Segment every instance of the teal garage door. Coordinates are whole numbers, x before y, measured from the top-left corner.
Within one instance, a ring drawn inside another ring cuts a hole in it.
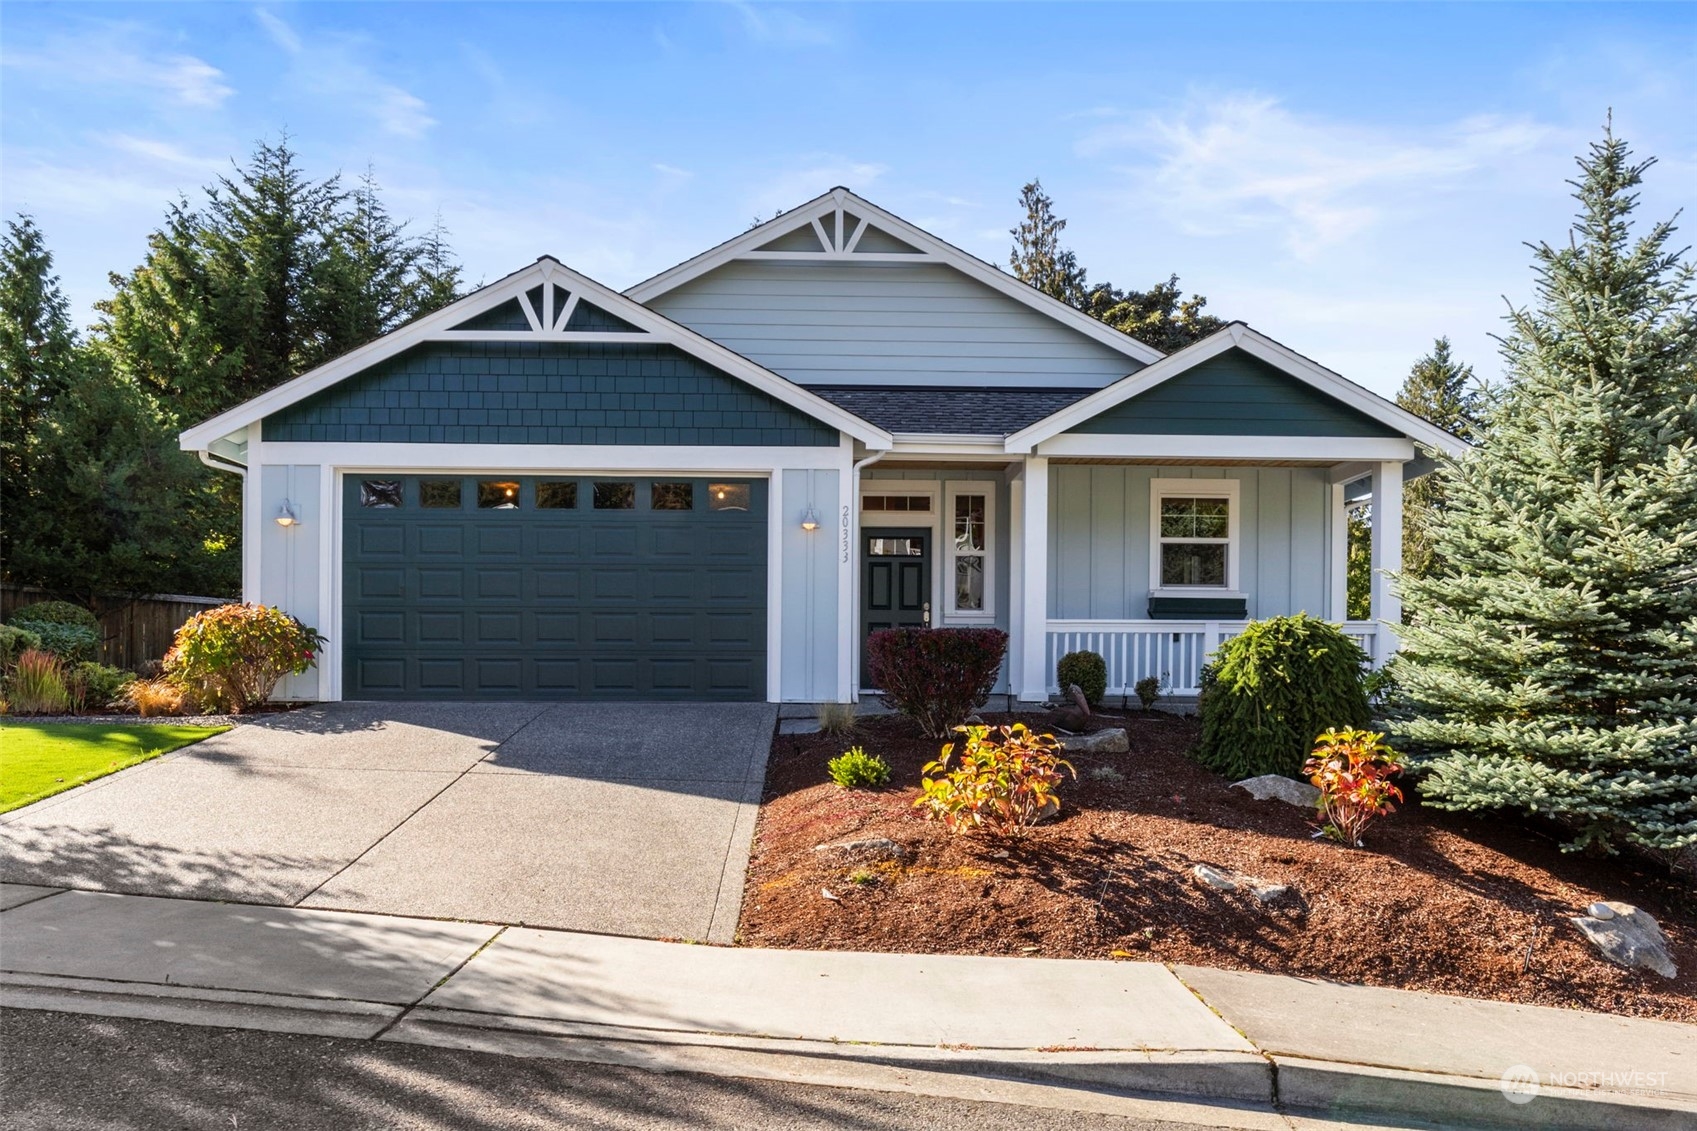
[[[344,699],[450,699],[763,700],[766,696],[766,481],[671,478],[428,476],[396,475],[344,476]]]

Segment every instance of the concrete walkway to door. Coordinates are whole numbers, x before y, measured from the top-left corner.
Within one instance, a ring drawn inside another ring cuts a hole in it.
[[[530,925],[647,937],[732,941],[776,710],[769,704],[480,704],[323,704],[237,727],[223,735],[0,817],[0,879],[10,883]]]

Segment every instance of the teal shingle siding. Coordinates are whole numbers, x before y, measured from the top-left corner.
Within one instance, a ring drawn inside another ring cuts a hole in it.
[[[517,297],[479,314],[452,328],[459,330],[528,330],[530,326]]]
[[[1173,434],[1301,436],[1394,437],[1402,433],[1334,399],[1242,350],[1233,348],[1075,427],[1071,432],[1097,434]]]
[[[571,317],[564,329],[571,331],[624,332],[639,332],[636,327],[617,316],[587,302],[581,301],[574,309]]]
[[[481,342],[459,343],[434,342],[419,346],[265,418],[262,431],[266,441],[392,443],[499,443],[647,445],[834,446],[840,441],[836,430],[668,345]]]

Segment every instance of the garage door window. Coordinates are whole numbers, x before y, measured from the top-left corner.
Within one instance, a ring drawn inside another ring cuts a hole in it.
[[[420,505],[427,509],[457,509],[461,506],[462,492],[462,483],[458,480],[425,480],[420,483]]]
[[[542,481],[536,485],[536,505],[538,509],[577,509],[578,484],[574,481]]]
[[[612,510],[635,509],[635,484],[631,482],[595,482],[593,489],[593,507],[598,510]]]
[[[361,483],[360,494],[361,507],[393,509],[402,506],[402,488],[399,480],[366,480]]]
[[[478,481],[478,509],[494,509],[513,510],[519,508],[519,484],[515,481]]]
[[[651,510],[688,511],[694,510],[693,497],[693,484],[686,482],[653,482],[651,490]]]
[[[708,497],[709,509],[713,511],[737,511],[748,512],[750,505],[750,489],[748,484],[708,484]]]

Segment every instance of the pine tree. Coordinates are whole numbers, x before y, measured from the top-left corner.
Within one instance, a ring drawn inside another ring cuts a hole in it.
[[[1043,190],[1039,180],[1032,180],[1021,189],[1020,203],[1027,215],[1016,228],[1010,230],[1014,243],[1009,263],[1014,276],[1052,297],[1076,307],[1081,306],[1085,296],[1086,272],[1079,265],[1075,253],[1060,245],[1060,236],[1068,223],[1055,215],[1052,200]]]
[[[1466,440],[1477,441],[1480,437],[1481,392],[1471,366],[1455,360],[1448,337],[1436,338],[1432,350],[1413,365],[1395,399],[1400,406]],[[1424,475],[1407,483],[1404,490],[1403,572],[1405,576],[1428,576],[1436,569],[1435,553],[1429,531],[1443,505],[1442,479],[1434,475]]]
[[[463,285],[462,269],[454,259],[448,244],[449,233],[438,211],[431,228],[421,241],[414,285],[411,317],[417,317],[438,310],[461,297]]]
[[[1511,382],[1490,415],[1488,443],[1439,470],[1446,504],[1432,530],[1437,572],[1403,581],[1411,617],[1398,674],[1409,719],[1396,724],[1403,745],[1424,759],[1427,802],[1456,810],[1519,809],[1553,818],[1571,831],[1570,847],[1632,845],[1671,853],[1697,844],[1697,296],[1693,268],[1669,248],[1672,222],[1659,223],[1635,240],[1629,223],[1647,161],[1636,164],[1612,130],[1579,161],[1578,217],[1568,243],[1535,245],[1536,302],[1512,313],[1503,352]]]

